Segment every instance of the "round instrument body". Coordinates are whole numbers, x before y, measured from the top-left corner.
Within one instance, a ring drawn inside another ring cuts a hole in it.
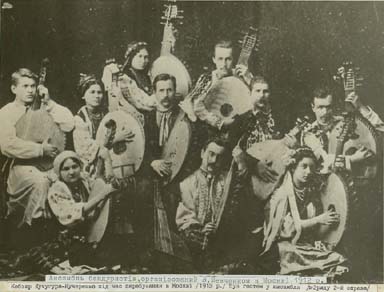
[[[356,126],[355,130],[356,136],[349,139],[344,143],[343,152],[344,155],[351,155],[362,146],[370,150],[374,155],[373,157],[362,162],[357,166],[353,168],[353,177],[356,182],[363,183],[369,183],[369,179],[372,179],[376,177],[378,170],[378,166],[377,161],[380,161],[382,154],[380,150],[379,143],[378,135],[373,127],[366,119],[359,115],[355,115],[355,120]],[[343,122],[339,122],[330,133],[329,142],[329,146],[328,153],[336,153],[337,138],[340,131],[340,127]]]
[[[214,83],[204,99],[204,103],[208,111],[209,111],[224,118],[232,117],[237,114],[241,114],[246,112],[253,107],[250,97],[251,93],[248,87],[242,80],[238,78],[233,76],[229,76],[222,79]]]
[[[267,141],[256,143],[251,147],[247,151],[248,154],[260,161],[262,161],[271,166],[271,167],[277,174],[275,182],[266,182],[262,180],[256,175],[252,175],[251,179],[253,192],[256,197],[262,200],[266,200],[269,196],[275,189],[279,182],[281,177],[285,174],[286,166],[282,158],[286,155],[289,149],[282,140],[267,140]]]
[[[172,174],[167,183],[171,182],[174,179],[181,169],[188,153],[189,147],[191,143],[192,131],[190,123],[187,117],[183,111],[180,111],[166,143],[163,148],[162,155],[162,159],[172,162],[171,167]]]
[[[153,81],[156,76],[160,74],[166,73],[171,75],[176,78],[176,94],[180,95],[183,99],[187,95],[192,84],[190,76],[187,70],[182,62],[172,54],[161,56],[154,61],[150,70],[151,81]]]
[[[20,138],[28,141],[32,141],[38,143],[43,143],[47,138],[49,143],[56,147],[60,152],[64,151],[66,143],[66,138],[65,134],[55,122],[51,116],[46,110],[42,109],[36,110],[28,110],[17,122],[15,126],[16,130],[16,135]],[[48,157],[43,157],[36,162],[38,168],[42,170],[47,170],[53,168],[53,159]]]
[[[123,130],[128,129],[135,135],[132,142],[117,142],[110,151],[110,154],[112,162],[112,166],[114,173],[117,178],[122,178],[131,176],[139,169],[143,160],[145,148],[145,138],[143,126],[139,120],[133,115],[121,110],[119,110],[107,114],[101,122],[96,137],[96,139],[102,146],[108,131],[106,124],[112,120],[116,123],[116,135]]]
[[[340,220],[338,224],[332,225],[321,225],[319,229],[319,234],[318,239],[327,244],[328,247],[332,249],[335,248],[342,238],[344,232],[347,226],[348,220],[349,201],[349,197],[351,190],[350,185],[347,180],[347,175],[343,176],[340,174],[332,173],[327,177],[324,188],[320,191],[321,200],[323,207],[323,213],[330,209],[334,210],[340,216]]]

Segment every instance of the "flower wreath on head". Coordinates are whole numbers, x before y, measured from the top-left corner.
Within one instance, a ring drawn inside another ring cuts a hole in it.
[[[128,59],[132,53],[133,52],[137,50],[140,46],[144,46],[146,47],[148,46],[147,42],[136,42],[128,44],[128,46],[124,56],[125,59]]]
[[[302,159],[304,157],[299,154],[307,153],[310,155],[309,157],[313,158],[317,166],[313,177],[311,187],[310,185],[309,189],[322,189],[324,186],[325,181],[323,179],[321,175],[320,176],[321,165],[316,157],[313,152],[311,148],[304,146],[305,147],[300,147],[293,149],[289,149],[286,153],[286,154],[282,156],[282,160],[284,163],[286,167],[287,171],[291,170],[293,166],[298,164],[298,159]]]
[[[81,97],[84,95],[85,91],[84,89],[88,87],[86,86],[90,83],[97,83],[98,81],[94,74],[89,74],[80,73],[79,76],[80,76],[79,81],[77,88],[78,93]]]
[[[91,74],[89,75],[84,73],[80,73],[79,76],[80,76],[79,81],[79,87],[82,87],[90,81],[95,81],[97,80],[95,76],[96,75]]]
[[[306,152],[310,154],[311,152],[312,154],[312,158],[315,159],[315,162],[318,163],[318,161],[311,148],[310,148],[306,146],[301,146],[303,147],[293,148],[289,149],[282,157],[284,163],[286,167],[289,167],[295,164],[296,163],[298,163],[297,159],[299,158],[301,153],[305,153]]]

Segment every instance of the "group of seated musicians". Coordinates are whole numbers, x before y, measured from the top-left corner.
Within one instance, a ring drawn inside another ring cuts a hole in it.
[[[286,171],[277,187],[264,201],[253,196],[250,177],[254,175],[264,182],[276,182],[277,174],[267,162],[253,158],[246,151],[255,144],[279,137],[271,110],[269,85],[264,77],[252,75],[246,66],[233,66],[233,48],[231,42],[221,41],[215,45],[212,60],[216,67],[209,75],[205,73],[197,80],[197,86],[205,87],[196,94],[181,102],[176,94],[177,75],[160,74],[151,82],[148,75],[149,61],[148,48],[146,42],[134,42],[128,45],[126,56],[128,64],[120,78],[127,88],[128,94],[123,94],[121,88],[112,86],[112,75],[120,71],[116,64],[109,64],[104,69],[102,81],[91,75],[82,75],[78,87],[78,95],[86,104],[74,115],[66,108],[55,102],[44,85],[37,85],[37,76],[28,69],[19,69],[12,74],[11,90],[16,98],[0,110],[0,152],[8,158],[7,189],[6,235],[7,247],[24,252],[54,238],[58,233],[48,231],[46,222],[51,222],[54,230],[66,230],[71,242],[67,246],[71,264],[112,265],[118,264],[135,268],[137,272],[163,272],[161,263],[155,262],[153,241],[154,223],[153,182],[166,180],[172,173],[170,162],[161,158],[161,151],[166,144],[182,107],[191,121],[194,136],[208,130],[210,135],[202,135],[203,139],[194,153],[199,153],[201,162],[191,155],[186,159],[194,168],[188,174],[173,181],[174,199],[167,197],[169,187],[164,187],[162,197],[165,203],[169,225],[174,233],[183,241],[189,252],[191,271],[205,273],[227,267],[224,272],[232,272],[245,267],[232,263],[247,263],[255,273],[264,274],[272,273],[289,274],[313,270],[325,273],[336,272],[347,258],[316,241],[316,231],[319,226],[337,224],[340,215],[334,210],[322,210],[319,195],[319,173],[333,170],[333,165],[325,165],[327,161],[339,161],[346,170],[372,155],[368,148],[361,148],[351,155],[328,160],[324,158],[328,136],[339,119],[333,112],[334,96],[327,86],[314,90],[311,106],[316,119],[310,128],[319,130],[318,141],[307,146],[300,137],[291,137],[294,146],[286,160]],[[103,144],[95,138],[101,122],[108,111],[103,100],[106,95],[105,89],[118,100],[119,110],[135,111],[145,132],[145,150],[142,164],[139,170],[127,178],[117,179],[111,167],[110,149],[122,142],[131,143],[136,138],[130,129],[124,129]],[[47,140],[42,143],[24,140],[17,135],[16,124],[28,109],[36,96],[42,100],[42,105],[62,131],[73,134],[74,149],[61,152]],[[208,110],[203,101],[211,86],[227,76],[236,76],[250,88],[252,108],[239,116],[224,118]],[[346,99],[379,131],[384,130],[384,123],[372,109],[364,105],[357,93],[351,92]],[[33,164],[34,158],[47,157],[54,159],[52,169],[43,172]],[[105,207],[109,203],[106,226],[100,234],[93,233],[95,218],[105,215]],[[220,210],[224,197],[226,202],[224,215]],[[231,171],[231,182],[228,187],[227,178]],[[182,272],[179,265],[177,270],[167,272]]]

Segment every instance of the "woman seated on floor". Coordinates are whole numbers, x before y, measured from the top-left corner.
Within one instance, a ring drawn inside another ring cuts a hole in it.
[[[273,245],[277,243],[280,259],[280,274],[289,274],[327,276],[331,277],[336,274],[340,274],[344,269],[339,265],[345,261],[344,257],[336,252],[328,250],[318,239],[317,234],[319,225],[330,225],[339,223],[339,215],[333,210],[323,211],[319,193],[321,189],[321,181],[316,172],[318,168],[318,161],[310,148],[298,148],[289,159],[288,168],[282,183],[275,191],[266,207],[266,220],[264,230],[264,240],[265,252],[269,251]]]
[[[106,177],[114,183],[106,183],[104,178],[98,177],[92,181],[82,170],[82,163],[79,156],[74,151],[64,151],[57,156],[54,161],[54,170],[56,177],[49,177],[53,182],[48,193],[48,203],[53,215],[58,219],[52,218],[52,239],[32,248],[28,252],[20,254],[11,254],[6,259],[5,275],[32,273],[46,273],[60,263],[69,259],[71,266],[86,264],[96,266],[103,263],[99,256],[99,248],[95,248],[103,237],[106,227],[106,222],[102,222],[96,219],[108,217],[105,206],[108,198],[121,185],[109,175]],[[107,150],[99,152],[100,161],[108,161],[109,157]],[[107,173],[111,173],[111,169],[107,167],[99,167]],[[0,266],[0,276],[4,270]]]
[[[82,171],[82,163],[78,155],[72,151],[64,151],[55,158],[54,163],[54,169],[57,179],[50,188],[48,195],[48,203],[53,213],[61,225],[68,228],[73,235],[84,237],[85,241],[92,243],[100,241],[106,228],[107,220],[105,222],[99,221],[109,206],[106,206],[107,200],[110,195],[117,190],[111,183],[106,183],[100,176],[94,180],[89,179]],[[94,260],[94,254],[87,259],[85,255],[89,254],[83,250],[83,256],[75,252],[70,261],[76,264],[90,263],[88,260]],[[108,159],[108,152],[102,153],[98,154],[104,161]]]

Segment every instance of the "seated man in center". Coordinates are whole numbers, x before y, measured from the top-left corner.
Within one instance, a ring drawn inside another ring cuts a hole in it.
[[[220,253],[210,242],[211,236],[216,230],[216,221],[219,214],[219,206],[223,198],[226,173],[222,169],[221,165],[225,150],[225,142],[218,138],[211,138],[205,145],[201,151],[201,158],[202,160],[200,168],[180,183],[181,197],[181,201],[178,207],[176,217],[176,222],[178,229],[185,239],[193,257],[195,267],[199,269],[203,272],[212,267],[212,261],[215,257],[212,253],[214,249],[217,257]]]

